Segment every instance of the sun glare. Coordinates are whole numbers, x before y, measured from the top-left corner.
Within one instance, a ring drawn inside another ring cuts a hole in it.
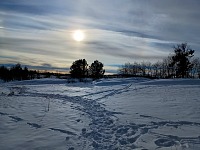
[[[84,40],[85,36],[83,31],[79,30],[76,30],[75,32],[74,30],[73,37],[74,40],[79,42]]]

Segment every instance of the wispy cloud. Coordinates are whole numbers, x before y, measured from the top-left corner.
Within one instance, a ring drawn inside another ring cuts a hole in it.
[[[155,0],[150,1],[142,0],[117,0],[113,1],[101,0],[79,0],[75,1],[67,0],[36,0],[32,1],[20,0],[0,0],[0,63],[20,62],[32,66],[43,66],[50,68],[64,67],[68,68],[75,59],[86,58],[90,64],[95,59],[102,61],[108,69],[110,64],[122,64],[126,62],[139,61],[145,60],[150,61],[157,61],[167,56],[172,50],[172,46],[181,42],[188,42],[196,51],[196,55],[200,56],[199,46],[200,48],[200,32],[199,28],[200,20],[200,14],[199,10],[200,2],[197,0],[169,0],[165,1]],[[72,40],[72,30],[80,29],[84,30],[86,37],[85,41],[78,43]],[[46,66],[43,64],[52,64]]]

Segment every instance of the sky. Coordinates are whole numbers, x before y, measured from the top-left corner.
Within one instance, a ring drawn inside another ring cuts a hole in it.
[[[179,44],[187,42],[195,52],[196,57],[200,57],[200,4],[200,0],[108,0],[0,0],[0,64],[8,65],[13,64],[20,63],[34,69],[52,70],[61,71],[68,71],[71,65],[76,60],[85,58],[90,65],[94,60],[98,60],[103,63],[107,73],[115,73],[119,66],[127,62],[153,62],[160,61],[171,53],[173,53],[173,46]],[[81,30],[85,36],[84,40],[78,42],[73,39],[73,32],[77,30]]]

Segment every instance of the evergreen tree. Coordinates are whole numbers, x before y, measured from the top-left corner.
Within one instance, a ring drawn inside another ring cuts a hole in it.
[[[105,71],[103,68],[104,65],[100,62],[97,60],[93,62],[89,68],[90,76],[93,78],[97,78],[95,79],[100,78],[104,75]]]
[[[83,78],[87,76],[88,74],[87,65],[88,67],[87,61],[84,59],[78,59],[80,60],[76,60],[75,63],[74,61],[71,67],[70,68],[70,72],[72,77],[77,78]]]
[[[174,53],[175,53],[172,57],[171,67],[172,65],[175,69],[176,73],[176,77],[180,77],[185,78],[183,77],[188,77],[189,73],[189,70],[192,69],[193,66],[191,62],[190,63],[190,58],[194,56],[193,53],[194,55],[194,50],[190,49],[190,47],[186,44],[188,43],[184,43],[180,44],[176,45],[178,46],[174,46]]]

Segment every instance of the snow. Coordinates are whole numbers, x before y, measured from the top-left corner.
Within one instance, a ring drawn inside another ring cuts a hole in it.
[[[144,78],[123,78],[101,79],[96,81],[84,83],[69,83],[64,79],[54,79],[40,79],[25,81],[18,81],[0,84],[0,150],[15,149],[25,150],[28,149],[36,149],[81,150],[106,149],[110,150],[115,149],[136,149],[140,150],[145,149],[178,150],[187,149],[192,150],[200,149],[200,84],[200,80],[196,79],[166,79],[152,80]]]

